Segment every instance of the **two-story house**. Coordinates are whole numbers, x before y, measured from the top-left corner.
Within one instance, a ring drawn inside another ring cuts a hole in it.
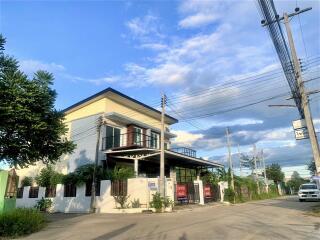
[[[136,175],[142,177],[155,177],[159,176],[160,168],[160,140],[161,112],[145,104],[134,99],[111,88],[108,88],[75,104],[65,109],[65,123],[69,130],[66,137],[74,141],[77,145],[74,153],[62,157],[60,161],[56,164],[56,169],[65,174],[72,172],[78,167],[82,165],[95,162],[95,158],[97,139],[97,122],[100,116],[103,120],[103,124],[100,130],[99,148],[99,159],[98,163],[102,165],[106,168],[112,169],[115,165],[125,165],[133,167]],[[168,115],[165,115],[165,176],[175,178],[175,168],[190,168],[194,169],[223,167],[221,164],[216,163],[199,158],[197,158],[195,150],[184,148],[171,148],[171,139],[176,136],[170,132],[170,126],[178,122],[178,120]],[[36,176],[43,165],[40,163],[25,169],[17,170],[21,180],[25,176]]]

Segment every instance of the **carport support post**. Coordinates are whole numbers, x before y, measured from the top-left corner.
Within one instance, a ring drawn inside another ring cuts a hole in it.
[[[200,172],[199,168],[196,168],[196,180],[199,181],[200,179]]]
[[[135,177],[138,177],[138,173],[139,175],[138,170],[138,159],[134,159],[134,169]]]

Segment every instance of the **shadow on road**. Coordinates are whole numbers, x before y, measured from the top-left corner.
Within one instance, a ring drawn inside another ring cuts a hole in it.
[[[127,231],[136,225],[137,224],[130,224],[128,225],[113,231],[109,232],[98,237],[93,239],[94,240],[106,240],[112,238],[121,234]]]

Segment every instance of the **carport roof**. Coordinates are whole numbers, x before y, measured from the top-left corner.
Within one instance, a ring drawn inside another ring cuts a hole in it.
[[[165,150],[165,159],[168,164],[171,165],[179,166],[184,167],[209,167],[220,168],[224,167],[223,165],[215,162],[202,159],[201,158],[191,157],[183,154],[168,150]],[[149,160],[155,161],[159,161],[160,159],[160,150],[156,149],[144,148],[139,148],[135,149],[119,150],[111,151],[107,151],[105,152],[108,156],[113,157],[126,157],[126,155],[128,159],[133,158],[132,156],[136,155],[140,156],[144,155],[146,156],[145,158]],[[159,153],[159,156],[154,154]]]

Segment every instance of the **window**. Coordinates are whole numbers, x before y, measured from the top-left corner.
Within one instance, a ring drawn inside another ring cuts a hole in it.
[[[64,185],[64,197],[76,197],[76,185],[74,184],[68,184]]]
[[[127,180],[114,180],[116,181],[112,181],[111,186],[111,195],[114,196],[126,196],[127,194]]]
[[[134,130],[134,144],[142,146],[140,145],[143,145],[142,136],[142,129],[140,128],[135,127],[133,128]]]
[[[158,148],[159,134],[152,132],[151,133],[151,138],[150,147],[153,148]]]
[[[92,181],[88,181],[87,183],[86,181],[86,187],[85,196],[91,196],[92,185]],[[101,181],[97,181],[96,184],[96,196],[100,196],[100,191]]]
[[[23,189],[25,188],[21,187],[17,189],[17,198],[23,198]]]
[[[30,187],[29,192],[29,198],[38,198],[39,187]]]
[[[53,187],[46,187],[45,192],[45,197],[49,197],[49,198],[57,196],[56,195],[56,186],[51,186]]]
[[[106,149],[114,148],[116,147],[120,147],[120,138],[121,134],[120,133],[120,129],[109,126],[107,126],[106,129]]]

